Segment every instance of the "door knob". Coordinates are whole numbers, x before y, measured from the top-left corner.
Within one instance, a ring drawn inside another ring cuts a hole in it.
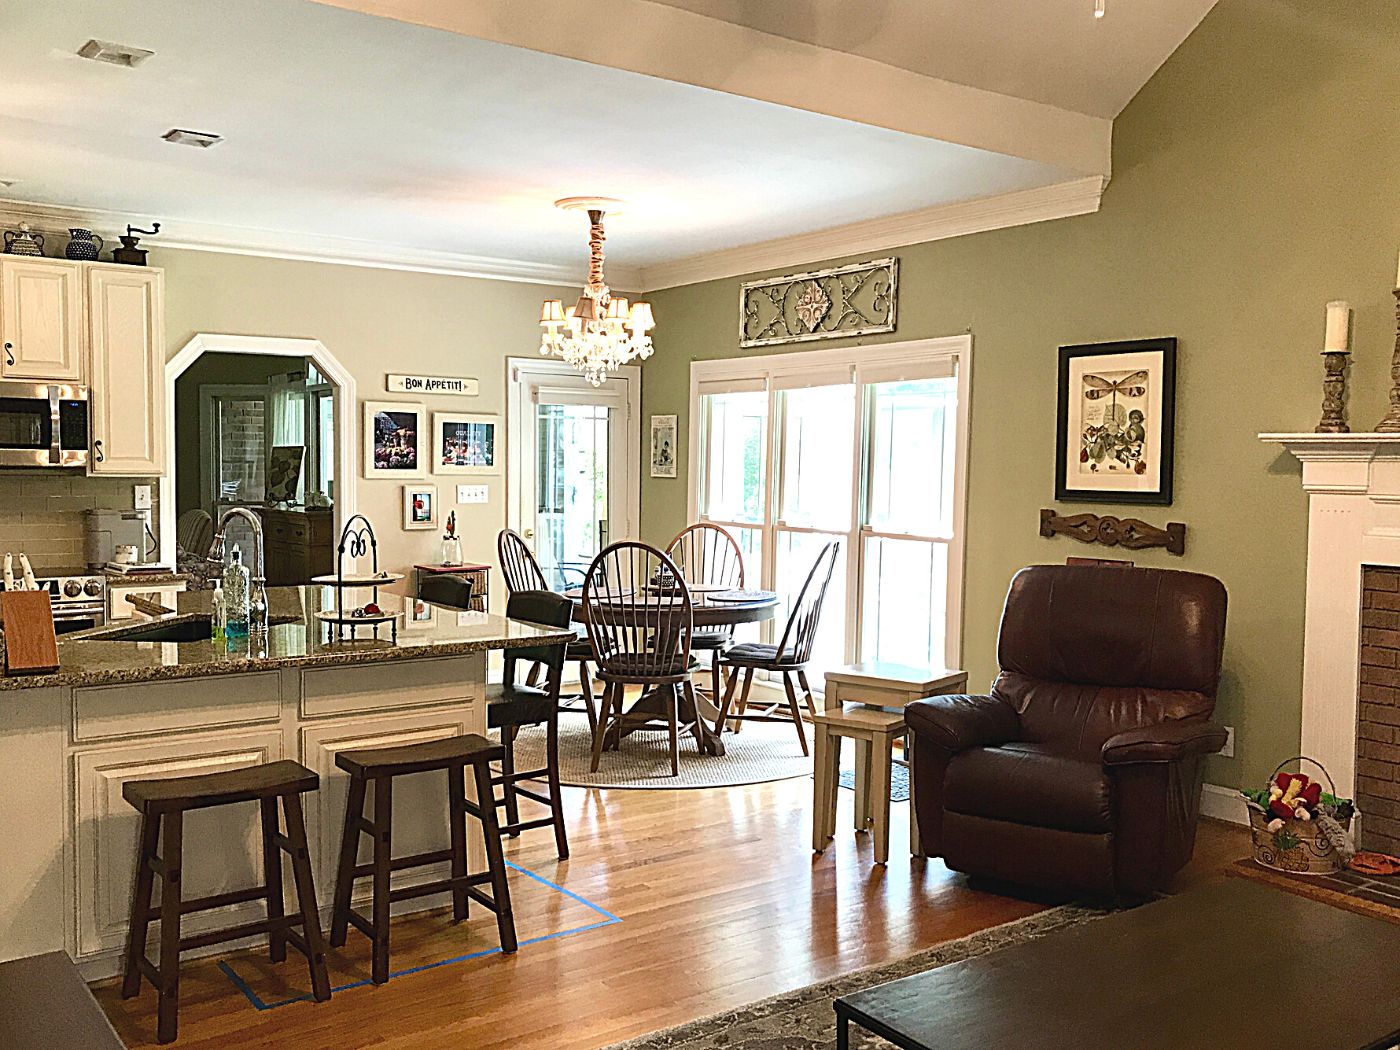
[[[534,530],[529,528],[524,529],[522,534],[524,538],[529,539],[533,538],[534,534]]]

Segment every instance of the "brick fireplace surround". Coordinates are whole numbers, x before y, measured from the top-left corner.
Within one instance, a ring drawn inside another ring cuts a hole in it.
[[[1362,572],[1362,593],[1356,793],[1358,809],[1364,814],[1360,847],[1400,855],[1400,568],[1365,566]]]

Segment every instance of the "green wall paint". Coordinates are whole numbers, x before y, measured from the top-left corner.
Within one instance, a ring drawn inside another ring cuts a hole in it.
[[[985,687],[995,673],[994,637],[1007,582],[1020,566],[1104,550],[1037,536],[1037,510],[1053,504],[1054,418],[1057,348],[1061,344],[1168,335],[1179,337],[1175,504],[1141,512],[1149,522],[1184,521],[1189,526],[1186,557],[1138,551],[1137,564],[1203,571],[1222,578],[1231,593],[1226,664],[1217,717],[1237,728],[1236,759],[1213,759],[1207,778],[1218,784],[1258,783],[1298,746],[1306,515],[1297,462],[1256,438],[1260,431],[1312,429],[1319,411],[1324,304],[1339,297],[1354,304],[1351,418],[1361,431],[1384,415],[1395,306],[1391,291],[1400,239],[1400,8],[1390,0],[1223,0],[1116,121],[1113,180],[1096,215],[900,248],[899,330],[881,342],[972,332],[974,353],[964,650],[974,689]],[[690,361],[738,356],[735,278],[655,293],[657,354],[645,366],[645,413],[678,413],[685,443]],[[687,480],[642,480],[643,534],[664,543],[686,522]],[[1131,514],[1131,508],[1067,503],[1062,509]]]

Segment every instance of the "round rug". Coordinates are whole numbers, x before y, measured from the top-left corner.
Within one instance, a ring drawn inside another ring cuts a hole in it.
[[[561,782],[569,786],[636,789],[672,789],[735,786],[813,775],[813,760],[803,755],[794,729],[790,724],[749,723],[738,733],[724,732],[725,755],[720,757],[698,754],[694,738],[682,730],[678,776],[670,776],[669,735],[666,729],[637,731],[623,739],[620,750],[603,752],[598,773],[590,772],[592,739],[583,713],[565,713],[560,717],[560,754]],[[545,727],[533,726],[522,729],[516,743],[517,769],[538,768],[544,766]],[[808,727],[808,744],[812,746],[812,729]]]

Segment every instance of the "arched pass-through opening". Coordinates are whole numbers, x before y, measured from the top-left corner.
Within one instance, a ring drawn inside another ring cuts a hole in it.
[[[172,466],[160,480],[160,556],[163,563],[174,564],[176,556],[175,539],[177,513],[175,455],[176,408],[175,385],[178,378],[205,353],[243,354],[308,359],[314,363],[317,370],[336,384],[338,395],[335,400],[335,462],[336,494],[332,509],[337,533],[356,508],[357,450],[355,423],[357,405],[355,383],[350,373],[320,341],[314,339],[227,335],[198,333],[166,364],[164,380],[166,393],[166,447],[171,450]]]

